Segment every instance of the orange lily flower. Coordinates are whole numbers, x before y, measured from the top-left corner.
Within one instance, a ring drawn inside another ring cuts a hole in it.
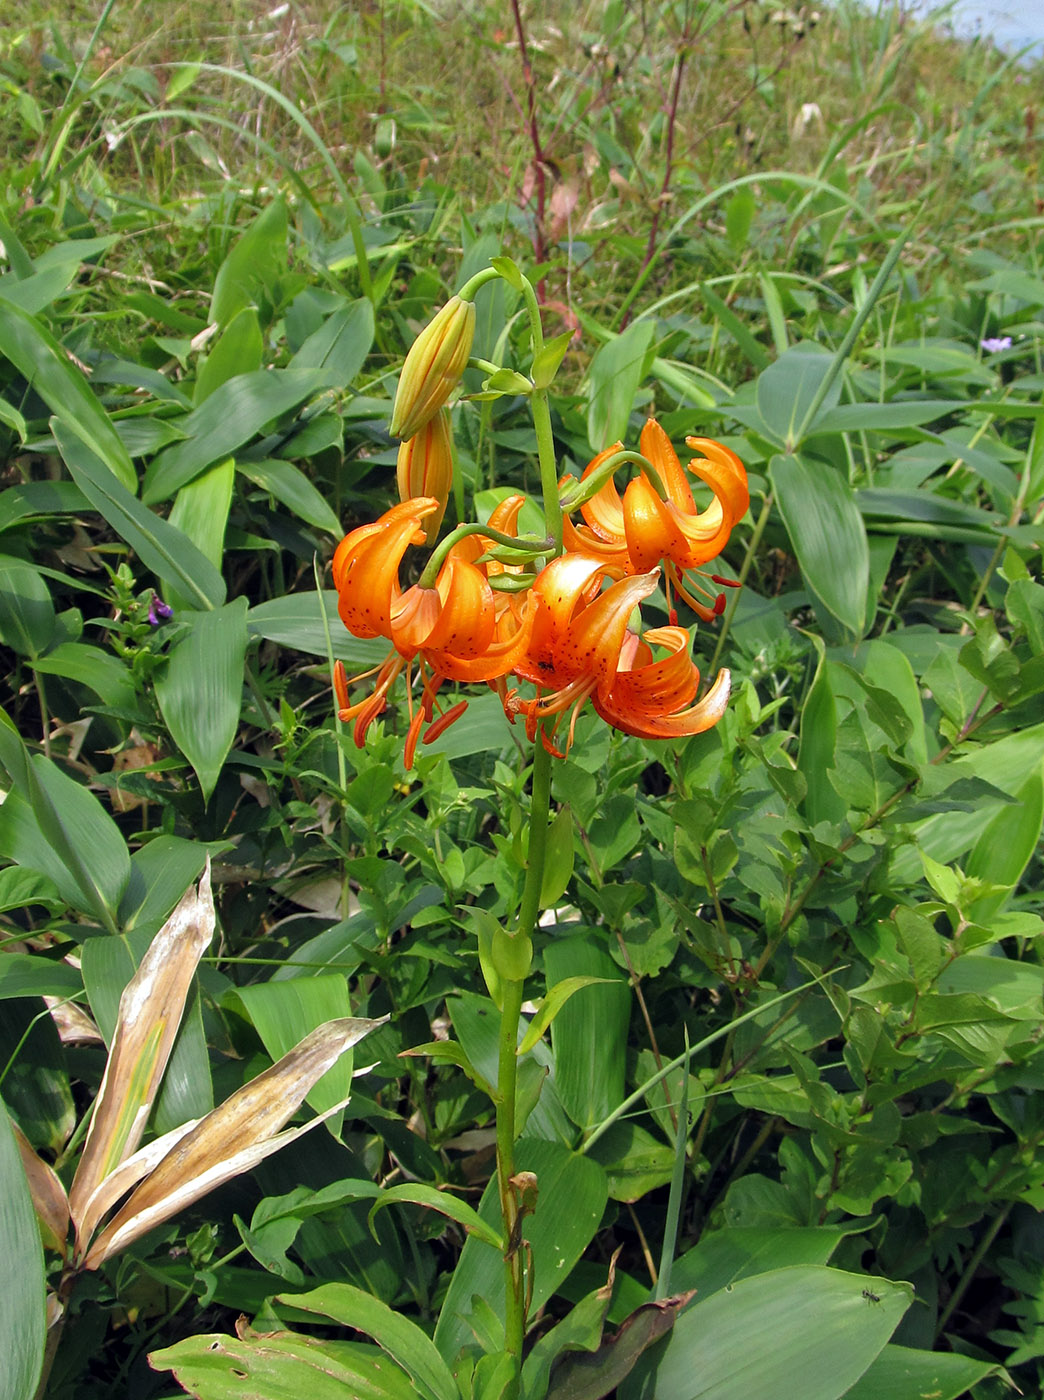
[[[399,566],[408,545],[424,543],[423,521],[440,509],[437,499],[421,496],[392,507],[375,523],[354,529],[337,547],[332,566],[340,616],[350,632],[362,638],[387,637],[393,646],[383,663],[349,680],[341,662],[335,664],[334,683],[341,721],[355,719],[354,740],[361,747],[369,724],[385,709],[387,693],[405,668],[410,679],[411,663],[419,657],[421,692],[419,705],[414,707],[411,686],[406,689],[410,718],[404,754],[405,766],[410,768],[422,727],[428,722],[425,744],[437,738],[467,707],[463,700],[446,712],[434,717],[436,694],[443,680],[490,683],[509,672],[528,644],[531,622],[527,610],[519,617],[491,587],[483,568],[474,562],[483,549],[466,538],[448,554],[432,587],[399,588]],[[377,677],[373,691],[365,700],[350,703],[348,685],[373,675]]]
[[[750,503],[746,471],[736,453],[710,438],[688,437],[686,444],[703,455],[690,461],[689,469],[710,487],[715,497],[708,509],[698,512],[688,482],[669,438],[655,419],[650,418],[642,428],[640,450],[658,472],[668,498],[662,500],[644,471],[627,485],[622,500],[611,478],[581,509],[585,524],[577,526],[566,518],[565,541],[567,550],[585,553],[622,574],[642,574],[664,561],[670,605],[670,584],[705,622],[724,610],[724,595],[719,595],[711,608],[697,601],[686,587],[682,574],[716,557],[724,547],[735,524],[743,517]],[[584,479],[623,446],[618,442],[595,457],[584,471]],[[733,581],[712,575],[714,583],[730,585]],[[677,618],[671,607],[671,622]]]
[[[639,738],[663,738],[693,735],[714,726],[725,711],[730,687],[730,672],[722,670],[707,695],[696,703],[700,672],[688,655],[688,632],[676,626],[649,629],[642,637],[628,629],[633,609],[658,586],[658,570],[626,576],[600,591],[608,567],[584,555],[568,553],[550,562],[540,573],[530,592],[530,609],[535,611],[529,645],[512,670],[538,687],[537,699],[526,702],[513,693],[505,699],[509,718],[524,712],[529,738],[535,737],[538,719],[571,713],[565,750],[572,744],[577,714],[587,698],[604,721]],[[655,661],[652,646],[663,647],[669,655]],[[563,756],[545,737],[544,742],[556,756]]]

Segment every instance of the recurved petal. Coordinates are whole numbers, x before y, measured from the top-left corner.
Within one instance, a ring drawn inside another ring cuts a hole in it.
[[[575,525],[569,515],[563,517],[563,541],[565,549],[569,552],[586,555],[618,573],[632,572],[629,555],[623,536],[616,540],[608,540],[601,537],[588,525]]]
[[[731,529],[745,514],[749,506],[749,485],[746,469],[737,454],[723,444],[711,439],[699,437],[687,437],[687,446],[703,455],[690,461],[688,468],[711,488],[720,504]]]
[[[542,569],[530,592],[529,610],[533,611],[531,640],[524,656],[520,657],[515,669],[522,678],[543,686],[555,686],[555,649],[558,640],[568,627],[578,604],[597,587],[604,568],[598,561],[582,554],[569,552],[553,560]]]
[[[699,683],[699,671],[688,654],[688,632],[676,626],[648,630],[644,635],[644,663],[618,671],[612,691],[612,702],[623,710],[636,713],[646,710],[653,714],[669,713],[687,706],[696,694]],[[651,660],[650,642],[668,648],[669,655],[659,660]]]
[[[598,695],[604,698],[610,693],[616,678],[630,619],[635,607],[656,588],[659,576],[658,570],[618,580],[579,612],[562,635],[556,641],[553,654],[557,673],[571,678],[583,675],[596,681]]]
[[[675,559],[678,555],[686,552],[688,546],[680,512],[673,503],[661,500],[645,473],[628,484],[624,496],[623,509],[627,548],[631,563],[636,572],[646,572],[654,568],[661,559]]]
[[[730,672],[721,670],[707,695],[699,702],[675,713],[651,713],[647,711],[633,711],[618,703],[616,695],[611,694],[605,702],[596,696],[593,701],[597,712],[614,727],[637,737],[656,739],[688,736],[703,732],[717,724],[726,710],[730,691]]]
[[[445,651],[431,661],[447,679],[468,683],[493,682],[513,671],[517,671],[530,643],[537,608],[528,601],[519,624],[513,613],[507,612],[498,620],[495,637],[482,655],[473,659],[455,657]]]
[[[347,629],[359,637],[391,636],[392,619],[399,603],[398,568],[409,544],[423,542],[422,521],[438,509],[437,500],[421,497],[402,503],[386,512],[374,526],[362,526],[341,543],[335,576],[339,597],[339,613]]]
[[[695,512],[695,506],[689,485],[677,455],[668,436],[656,419],[650,417],[643,427],[640,439],[640,452],[650,461],[662,480],[668,497],[682,512]]]
[[[622,544],[624,532],[622,503],[615,482],[610,478],[592,498],[581,507],[583,518],[592,529],[597,537],[612,543]],[[594,457],[584,471],[582,479],[586,479],[614,454],[623,450],[623,442],[617,441]]]
[[[436,585],[442,604],[437,621],[423,644],[426,655],[443,652],[459,658],[474,659],[483,655],[493,639],[496,614],[493,592],[482,570],[472,563],[457,560],[449,556],[440,570]]]

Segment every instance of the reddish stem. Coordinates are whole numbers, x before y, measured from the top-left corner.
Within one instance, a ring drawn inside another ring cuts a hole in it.
[[[511,0],[511,4],[519,46],[526,96],[527,118],[532,149],[535,178],[536,208],[534,219],[533,243],[535,260],[539,266],[546,262],[547,246],[545,229],[546,209],[546,189],[545,158],[540,138],[537,120],[535,82],[529,58],[524,29],[518,0]],[[542,303],[545,299],[544,282],[542,278],[537,286],[538,298]]]

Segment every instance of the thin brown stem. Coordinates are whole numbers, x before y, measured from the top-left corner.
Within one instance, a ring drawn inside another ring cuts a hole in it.
[[[526,91],[526,117],[533,154],[533,159],[536,205],[534,217],[533,240],[534,257],[539,266],[546,261],[547,252],[546,229],[546,169],[545,156],[540,137],[537,116],[535,80],[529,58],[525,32],[521,15],[519,0],[510,0],[519,47],[523,79]],[[545,285],[542,277],[536,286],[540,302],[545,301]]]

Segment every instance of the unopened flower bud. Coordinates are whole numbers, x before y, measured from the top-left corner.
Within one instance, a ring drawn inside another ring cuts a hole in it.
[[[446,402],[462,376],[470,355],[475,329],[475,303],[454,296],[435,316],[420,334],[408,353],[401,373],[391,418],[390,431],[393,436],[408,439],[413,438]]]
[[[400,445],[397,461],[397,481],[400,501],[421,497],[434,497],[441,507],[436,513],[427,517],[422,523],[427,543],[432,543],[436,537],[444,516],[453,479],[452,430],[449,410],[441,408],[425,424],[420,431]]]

